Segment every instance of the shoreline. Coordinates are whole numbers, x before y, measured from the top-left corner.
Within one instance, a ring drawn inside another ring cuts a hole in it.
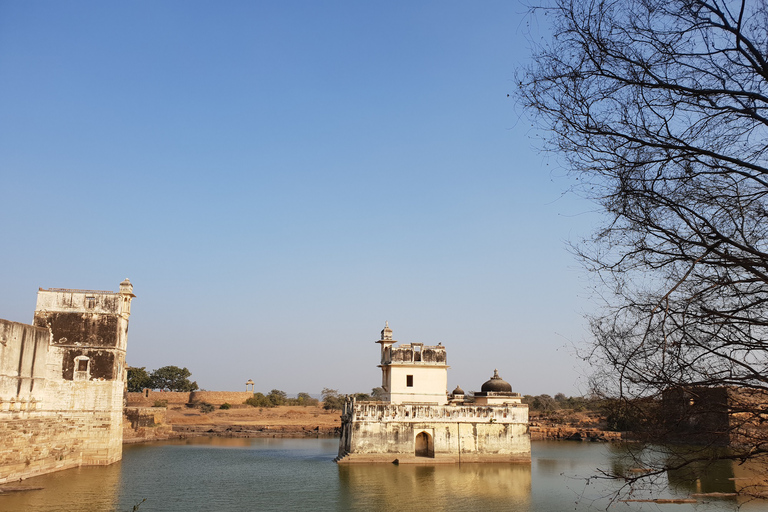
[[[123,444],[130,444],[202,436],[241,438],[258,437],[290,437],[294,438],[324,436],[339,437],[341,430],[340,411],[326,410],[319,406],[280,406],[272,408],[259,408],[242,405],[237,405],[204,413],[197,408],[176,404],[165,407],[147,407],[130,403],[125,409]],[[619,442],[631,440],[629,433],[602,430],[599,421],[557,422],[547,418],[533,417],[529,425],[530,440],[556,440],[590,442]]]

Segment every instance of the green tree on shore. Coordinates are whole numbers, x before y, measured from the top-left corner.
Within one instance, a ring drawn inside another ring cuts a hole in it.
[[[249,405],[253,407],[263,407],[270,408],[275,406],[263,393],[259,392],[255,392],[253,396],[245,400],[245,404]]]
[[[273,389],[266,397],[274,406],[278,406],[285,405],[287,398],[287,394],[281,390]]]
[[[381,387],[373,387],[371,393],[371,397],[373,400],[380,401],[384,400],[386,394],[383,388]]]
[[[181,368],[174,366],[165,366],[147,373],[146,367],[127,367],[127,392],[140,392],[145,388],[163,391],[177,391],[181,392],[194,391],[198,389],[197,383],[189,380],[191,373],[187,368]]]
[[[344,396],[340,395],[336,389],[324,388],[321,393],[323,405],[323,408],[327,410],[341,410],[343,406],[345,400]]]
[[[316,406],[319,404],[319,400],[310,396],[307,392],[299,392],[297,397],[292,399],[288,399],[286,402],[287,405],[294,405],[306,407],[309,406]]]
[[[127,392],[142,392],[143,389],[148,388],[152,388],[152,379],[150,373],[146,371],[145,367],[127,367]]]
[[[187,368],[180,368],[176,366],[165,366],[153,371],[151,375],[152,388],[164,391],[190,392],[198,389],[197,383],[189,380],[191,373]]]

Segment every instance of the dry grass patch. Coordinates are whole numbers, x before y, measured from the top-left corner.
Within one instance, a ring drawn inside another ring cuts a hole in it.
[[[291,426],[318,427],[332,427],[340,425],[340,415],[338,411],[327,411],[319,407],[283,406],[272,408],[261,408],[249,407],[224,410],[218,409],[205,415],[198,410],[185,408],[178,410],[174,408],[167,411],[167,421],[172,424],[250,425]]]

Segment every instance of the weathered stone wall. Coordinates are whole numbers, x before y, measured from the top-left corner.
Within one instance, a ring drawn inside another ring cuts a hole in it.
[[[109,464],[121,459],[122,439],[114,440],[109,427],[113,421],[112,415],[108,413],[78,412],[67,412],[66,415],[52,411],[32,411],[24,413],[19,412],[15,413],[5,412],[0,413],[0,438],[2,442],[0,453],[0,483],[4,483],[82,465],[100,465]]]
[[[126,400],[129,405],[144,406],[152,406],[157,402],[165,401],[169,405],[181,405],[189,403],[190,396],[189,392],[154,391],[147,389],[140,393],[133,392],[127,393]]]
[[[50,337],[47,329],[40,328],[29,325],[4,320],[0,320],[0,404],[5,404],[6,411],[11,403],[11,410],[34,409],[38,402],[42,401],[45,394],[47,351]]]
[[[50,334],[47,329],[0,319],[0,483],[84,464],[107,464],[119,460],[121,455],[121,437],[122,381],[66,381],[61,379],[61,354],[49,346]]]
[[[457,462],[530,461],[530,438],[528,432],[528,407],[523,404],[512,404],[501,406],[451,405],[445,406],[379,403],[349,401],[345,406],[342,416],[342,437],[340,441],[339,462],[374,461],[379,460],[389,462],[396,458],[401,462],[417,457],[417,436],[423,433],[429,441],[429,454],[426,458]]]
[[[166,414],[168,409],[157,407],[126,407],[124,411],[123,442],[127,443],[167,439],[173,436],[172,426],[167,423]]]
[[[120,293],[59,289],[39,290],[35,326],[0,320],[0,484],[75,466],[109,464],[120,460],[122,453],[123,393],[125,382],[124,364],[132,286],[127,280],[120,284]]]
[[[154,391],[147,389],[140,393],[131,392],[126,395],[128,405],[145,406],[152,406],[157,402],[165,401],[169,405],[180,405],[190,403],[206,402],[215,405],[219,405],[226,403],[233,405],[241,404],[246,400],[254,396],[253,392],[200,391],[188,392]]]
[[[215,405],[220,405],[224,403],[228,403],[232,405],[241,404],[246,400],[254,396],[254,392],[231,392],[209,391],[195,391],[190,394],[190,403],[201,402],[206,402]]]

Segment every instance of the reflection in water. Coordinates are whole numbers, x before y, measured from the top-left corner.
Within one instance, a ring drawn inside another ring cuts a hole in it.
[[[26,480],[14,486],[19,487],[43,487],[41,491],[14,492],[0,496],[0,511],[11,511],[60,512],[64,510],[71,512],[111,511],[117,508],[118,498],[121,480],[121,465],[118,463],[107,466],[93,466],[70,469]]]
[[[765,501],[754,501],[755,496],[767,497],[768,488],[765,484],[768,473],[768,465],[765,459],[753,459],[743,462],[725,459],[728,455],[727,449],[685,445],[662,446],[637,444],[613,445],[609,448],[609,459],[611,475],[640,476],[646,468],[651,469],[667,467],[676,467],[633,484],[631,490],[632,498],[684,498],[695,497],[701,502],[708,503],[718,510],[726,510],[739,506],[744,510],[766,510]],[[741,493],[737,498],[725,496],[734,493]]]
[[[768,482],[768,457],[764,456],[758,459],[754,459],[744,464],[737,462],[732,462],[735,489],[746,494],[754,496],[768,497],[768,485],[765,483]]]
[[[696,461],[685,467],[667,472],[667,476],[670,486],[679,492],[698,493],[733,493],[737,491],[734,482],[734,471],[733,462],[728,460],[718,460],[716,461]]]
[[[139,512],[178,512],[203,511],[220,512],[306,510],[314,512],[354,510],[456,511],[591,512],[604,511],[624,482],[588,479],[601,469],[630,470],[637,467],[637,462],[622,445],[568,442],[533,442],[531,465],[491,464],[436,465],[432,466],[379,464],[338,466],[331,461],[338,451],[338,439],[251,439],[195,438],[190,440],[125,446],[123,462],[109,466],[72,469],[24,481],[21,485],[45,488],[38,491],[0,495],[0,512],[43,512],[128,511],[143,499]],[[662,475],[646,493],[633,493],[632,498],[684,498],[695,492],[722,492],[742,488],[766,474],[754,465],[718,465],[694,467],[689,474],[674,472]],[[669,512],[716,512],[731,511],[750,512],[767,510],[766,502],[745,502],[732,498],[700,498],[697,504],[614,503],[609,510]],[[640,445],[629,447],[636,452]]]
[[[682,468],[667,472],[670,486],[678,490],[684,490],[690,493],[732,493],[737,492],[742,495],[738,501],[744,502],[755,496],[765,497],[768,489],[765,483],[768,475],[768,460],[764,457],[753,458],[745,462],[728,460],[706,460],[713,451],[691,448],[691,452],[686,452],[670,458],[673,463],[677,457],[690,456],[690,453],[699,458],[706,459],[693,462]]]
[[[381,464],[373,465],[349,464],[338,466],[340,489],[340,508],[352,510],[478,510],[483,508],[493,510],[507,509],[528,510],[531,490],[531,467],[527,464],[443,464],[434,466]]]

